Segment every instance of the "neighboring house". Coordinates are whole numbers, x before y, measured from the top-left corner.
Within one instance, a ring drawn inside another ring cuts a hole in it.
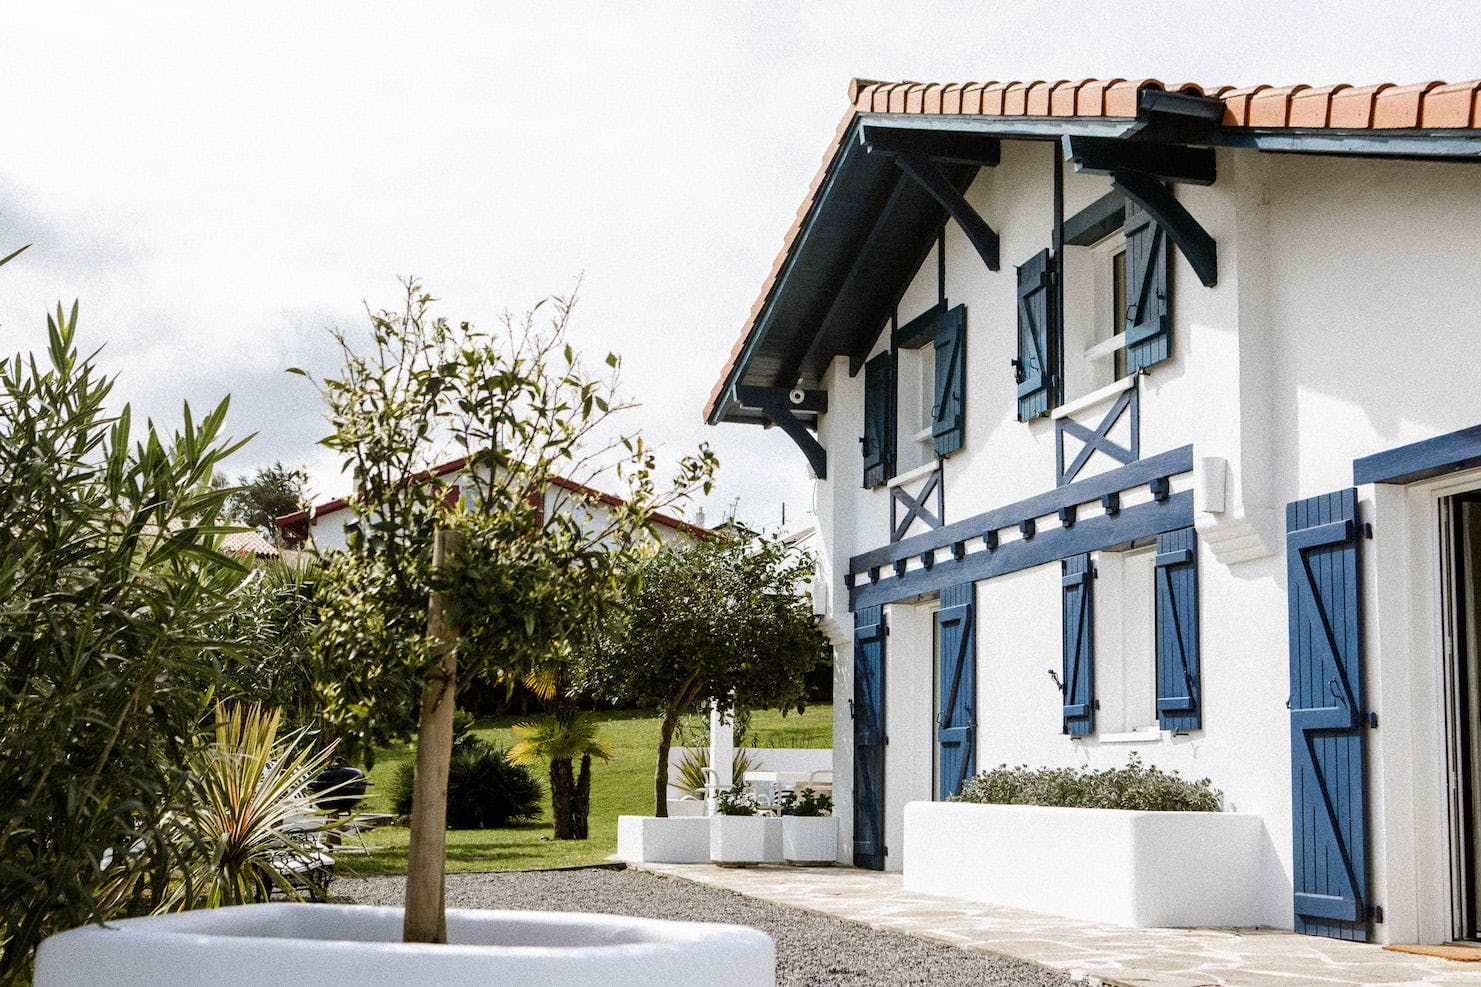
[[[282,543],[288,548],[311,548],[321,552],[345,550],[356,524],[355,514],[347,498],[338,498],[277,518],[276,523]],[[607,509],[624,504],[621,499],[567,479],[556,477],[549,481],[543,493],[543,508],[548,517],[563,512],[578,517],[589,530],[600,530],[607,520]],[[445,484],[450,498],[466,497],[472,494],[473,486],[466,474],[468,464],[466,458],[460,458],[431,468],[417,478],[421,481]],[[652,532],[664,544],[676,540],[690,541],[710,535],[706,529],[660,513],[650,514]]]
[[[836,790],[845,846],[859,866],[898,868],[904,802],[949,797],[977,768],[1006,764],[1116,766],[1131,756],[1223,789],[1231,808],[1263,817],[1279,879],[1267,882],[1273,922],[1316,934],[1397,942],[1478,939],[1481,877],[1481,83],[1220,89],[1121,81],[942,85],[853,83],[849,110],[706,410],[708,422],[775,423],[792,436],[814,469],[823,572],[818,603],[841,655],[836,681]]]
[[[235,532],[222,536],[220,550],[224,553],[238,556],[249,562],[265,562],[281,559],[283,555],[279,548],[271,543],[256,530]]]

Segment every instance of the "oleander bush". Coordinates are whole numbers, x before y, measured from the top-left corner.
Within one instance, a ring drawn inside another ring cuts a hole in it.
[[[1222,811],[1223,794],[1211,786],[1210,778],[1191,781],[1153,766],[1144,765],[1138,756],[1132,755],[1125,766],[1093,771],[1082,768],[1031,768],[1026,765],[1011,767],[1006,764],[980,773],[968,782],[950,801],[995,804],[1015,804],[1059,807],[1106,808],[1151,811]]]

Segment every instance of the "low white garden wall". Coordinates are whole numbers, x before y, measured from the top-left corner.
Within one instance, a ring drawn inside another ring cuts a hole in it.
[[[36,987],[90,987],[125,983],[169,987],[347,983],[362,987],[433,983],[442,987],[554,984],[570,987],[650,987],[654,984],[712,982],[770,987],[775,984],[775,952],[769,936],[741,926],[628,918],[610,915],[453,909],[447,911],[448,944],[402,944],[402,909],[318,904],[271,904],[222,908],[111,922],[108,927],[88,926],[49,937],[40,947],[35,972]]]
[[[1135,927],[1241,927],[1283,925],[1290,889],[1261,818],[1248,813],[1156,812],[937,802],[909,802],[904,811],[904,886],[911,890]]]
[[[617,859],[633,863],[705,863],[711,860],[711,817],[672,817],[664,819],[654,817],[625,815],[618,818]],[[782,820],[777,816],[763,819],[765,834],[763,863],[781,863],[783,858]]]

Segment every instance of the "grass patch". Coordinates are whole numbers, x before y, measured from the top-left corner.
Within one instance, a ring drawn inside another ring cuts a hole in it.
[[[601,715],[601,737],[613,748],[613,760],[593,764],[589,839],[585,841],[551,841],[552,823],[547,790],[540,820],[501,829],[453,831],[447,833],[447,866],[448,872],[538,869],[600,863],[616,851],[617,816],[653,813],[653,775],[661,720],[645,712],[621,711]],[[772,710],[752,713],[751,726],[755,746],[826,748],[832,746],[832,706],[816,705],[800,716],[794,713],[784,717]],[[404,874],[409,830],[403,827],[386,827],[367,834],[365,842],[373,851],[367,855],[344,853],[339,859],[342,872],[365,874]],[[391,812],[389,793],[398,766],[414,758],[414,747],[400,743],[380,751],[370,775],[371,793],[364,806],[367,812]],[[478,735],[506,748],[514,742],[511,725],[528,717],[508,716],[481,722],[474,729]],[[543,767],[536,772],[544,780]]]

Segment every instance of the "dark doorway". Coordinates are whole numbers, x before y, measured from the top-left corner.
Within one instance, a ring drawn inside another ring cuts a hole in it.
[[[1481,939],[1477,913],[1481,908],[1481,491],[1450,497],[1442,505],[1441,529],[1442,557],[1445,568],[1445,654],[1449,672],[1450,797],[1452,822],[1452,862],[1455,936],[1463,940]]]

